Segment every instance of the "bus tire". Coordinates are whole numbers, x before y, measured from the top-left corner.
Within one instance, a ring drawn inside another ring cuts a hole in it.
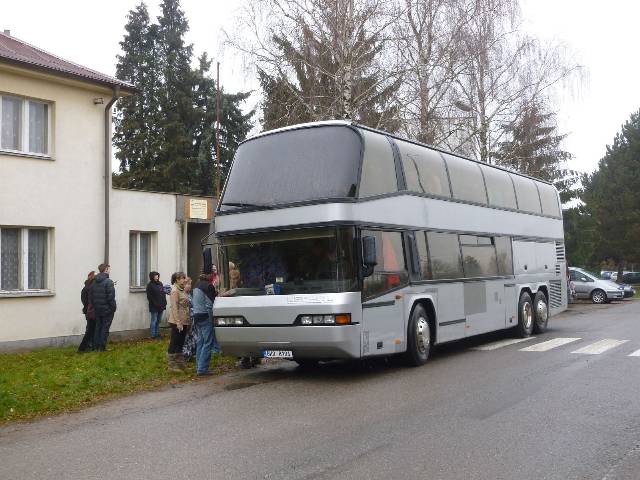
[[[431,347],[431,327],[429,323],[429,318],[424,308],[420,305],[415,305],[408,323],[407,340],[407,350],[405,353],[405,361],[411,366],[420,366],[427,362]]]
[[[534,313],[532,301],[529,293],[528,292],[521,293],[518,305],[518,324],[515,328],[516,334],[521,338],[525,338],[530,336],[533,330],[534,322]]]
[[[538,291],[534,298],[533,304],[533,308],[535,319],[533,326],[533,332],[538,334],[543,333],[547,330],[548,321],[549,315],[549,309],[546,295],[542,291]]]

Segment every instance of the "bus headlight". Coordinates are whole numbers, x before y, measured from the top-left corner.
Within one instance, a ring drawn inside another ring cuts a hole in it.
[[[319,325],[344,325],[351,324],[351,318],[350,314],[330,314],[326,315],[302,315],[297,318],[295,324],[304,326]]]
[[[214,317],[214,322],[215,326],[223,327],[230,326],[246,326],[248,323],[244,317],[240,316],[236,316],[232,317],[231,316],[227,317]]]

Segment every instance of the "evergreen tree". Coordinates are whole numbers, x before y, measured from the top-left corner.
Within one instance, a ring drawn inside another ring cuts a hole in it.
[[[177,0],[164,0],[158,24],[150,24],[146,6],[142,3],[129,13],[125,37],[121,43],[123,54],[118,57],[118,77],[132,82],[139,90],[138,94],[121,100],[116,115],[116,127],[114,141],[118,149],[117,157],[120,161],[120,174],[114,176],[114,185],[130,188],[208,195],[214,195],[216,182],[215,136],[216,114],[216,85],[210,74],[211,61],[205,53],[200,57],[196,68],[191,68],[192,46],[184,43],[184,36],[188,29],[188,24]],[[250,94],[240,93],[222,95],[221,128],[222,185],[237,145],[245,138],[252,126],[250,120],[254,112],[243,115],[240,107]]]
[[[258,74],[264,96],[262,112],[265,130],[310,121],[349,118],[370,126],[396,132],[399,127],[399,110],[393,98],[401,83],[400,76],[384,68],[381,61],[382,53],[386,40],[374,24],[382,17],[381,3],[338,0],[316,0],[318,1],[286,6],[294,10],[283,16],[283,23],[269,32],[268,53],[261,54],[258,64]],[[275,1],[276,11],[284,6]]]
[[[512,123],[503,127],[509,139],[501,144],[496,156],[496,163],[521,173],[553,183],[560,193],[561,201],[565,203],[576,196],[576,191],[572,189],[578,180],[578,175],[573,171],[566,168],[566,162],[573,157],[569,152],[562,150],[561,145],[566,136],[558,134],[555,122],[555,115],[545,110],[542,104],[533,102],[522,106],[516,120]]]
[[[584,188],[582,196],[586,211],[594,218],[595,252],[598,258],[614,260],[620,273],[628,262],[640,262],[640,187],[640,110],[632,115],[615,137],[613,145],[608,146],[605,156],[600,160],[598,168],[593,174],[584,176],[582,181]]]
[[[161,125],[162,141],[159,151],[158,165],[162,176],[154,177],[162,182],[158,189],[180,192],[188,192],[192,190],[193,179],[197,176],[192,160],[194,155],[192,142],[196,120],[194,110],[194,76],[190,64],[192,56],[192,45],[185,45],[184,37],[188,29],[188,22],[180,6],[179,0],[163,0],[161,7],[162,14],[158,19],[160,66],[164,80],[159,95],[159,104],[163,113]]]
[[[117,78],[130,82],[141,90],[138,94],[122,98],[118,103],[114,118],[115,122],[114,144],[117,148],[116,158],[120,161],[120,170],[129,172],[131,179],[131,186],[136,186],[138,174],[145,171],[145,167],[151,163],[151,150],[148,140],[149,99],[151,93],[148,87],[150,73],[152,50],[149,40],[149,15],[145,4],[142,3],[129,12],[125,26],[126,34],[120,44],[123,53],[117,56],[118,61],[116,69]]]

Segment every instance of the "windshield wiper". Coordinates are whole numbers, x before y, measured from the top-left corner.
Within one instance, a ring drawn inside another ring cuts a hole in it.
[[[222,206],[226,206],[243,207],[266,207],[266,205],[262,205],[249,203],[227,202],[224,202],[220,205]]]

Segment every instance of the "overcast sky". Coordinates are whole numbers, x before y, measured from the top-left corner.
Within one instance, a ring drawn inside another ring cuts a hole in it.
[[[587,68],[587,76],[581,87],[565,91],[561,96],[558,115],[561,130],[569,134],[564,147],[574,155],[571,168],[587,172],[595,169],[606,148],[631,113],[640,109],[640,64],[637,52],[637,20],[640,16],[640,3],[635,0],[609,0],[605,2],[586,2],[582,0],[523,0],[523,13],[526,29],[545,39],[563,41],[574,52],[576,61]],[[14,36],[64,58],[114,76],[116,58],[123,35],[127,12],[137,4],[139,0],[60,0],[52,1],[30,0],[2,0],[0,29],[9,29]],[[231,50],[221,50],[222,28],[232,30],[234,16],[240,0],[182,0],[182,6],[191,25],[187,40],[194,44],[196,54],[206,51],[216,60],[221,62],[221,83],[227,91],[248,90],[256,87],[255,80],[245,72],[241,63]],[[158,16],[160,0],[147,0],[151,16]]]

